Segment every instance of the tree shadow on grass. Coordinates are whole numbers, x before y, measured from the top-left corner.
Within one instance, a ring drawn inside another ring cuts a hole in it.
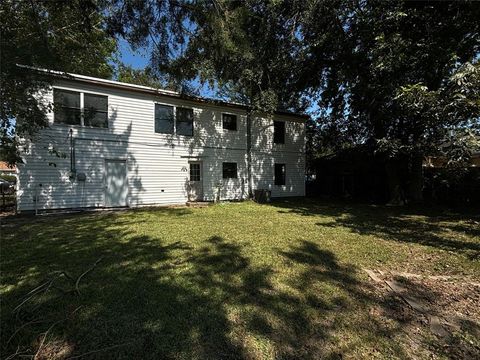
[[[210,294],[209,279],[216,276],[211,272],[226,273],[230,259],[235,258],[234,249],[223,246],[214,269],[202,265],[201,258],[192,258],[191,246],[179,241],[167,243],[161,239],[137,234],[131,230],[132,221],[117,214],[88,215],[81,221],[72,217],[56,217],[55,226],[29,226],[29,230],[20,230],[3,245],[12,250],[12,257],[2,256],[3,280],[5,286],[2,299],[2,354],[11,354],[17,350],[32,355],[37,351],[44,333],[48,330],[48,337],[39,354],[44,357],[54,357],[63,352],[66,357],[86,354],[91,357],[106,358],[241,358],[241,352],[227,337],[229,326],[221,299]],[[59,277],[49,289],[31,298],[15,312],[14,308],[28,298],[31,290],[63,270],[75,279],[99,258],[103,258],[96,267],[83,278],[79,285],[80,295],[76,294],[74,285],[66,276]],[[176,212],[183,215],[183,209],[167,211],[169,215]],[[191,275],[200,282],[194,285],[190,280]]]
[[[169,358],[234,359],[268,357],[273,358],[339,358],[363,346],[372,346],[379,339],[385,339],[398,330],[369,318],[368,307],[377,301],[358,280],[355,268],[338,262],[334,254],[319,248],[314,242],[304,241],[276,252],[282,263],[262,266],[254,265],[247,249],[218,235],[191,242],[171,241],[138,233],[138,229],[148,225],[148,221],[138,224],[141,220],[132,214],[103,214],[57,217],[51,227],[41,219],[7,234],[3,245],[9,256],[2,256],[2,280],[5,285],[2,296],[2,354],[11,354],[17,350],[32,355],[39,349],[43,335],[47,332],[46,340],[41,346],[40,355],[52,358],[59,354],[65,357],[85,355],[89,358]],[[29,300],[16,311],[12,311],[33,289],[58,271],[66,271],[75,279],[101,257],[97,266],[82,278],[78,287],[80,294],[74,292],[75,286],[63,276],[46,292]],[[159,210],[146,213],[158,216],[180,214],[183,210]],[[278,266],[285,267],[292,273],[287,276],[281,275]],[[339,340],[345,332],[357,340]],[[399,353],[403,350],[396,345],[386,344]],[[373,339],[373,344],[362,344],[362,339]]]
[[[362,204],[334,203],[324,203],[314,199],[307,199],[297,200],[276,201],[272,205],[280,208],[279,213],[293,213],[305,216],[316,216],[321,215],[335,218],[329,222],[317,222],[318,227],[341,227],[346,228],[355,233],[363,235],[374,235],[389,240],[407,243],[416,243],[444,250],[460,252],[471,259],[478,259],[480,255],[480,214],[471,212],[459,213],[447,213],[441,209],[402,207],[372,206]],[[474,240],[462,238],[457,235],[466,235]]]

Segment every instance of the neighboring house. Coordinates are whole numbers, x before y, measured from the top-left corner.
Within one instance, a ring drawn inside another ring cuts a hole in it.
[[[4,161],[0,161],[0,175],[8,175],[15,176],[16,174],[17,168],[14,166],[10,166],[8,163]]]
[[[53,88],[40,95],[44,101],[54,103],[54,111],[48,115],[50,126],[42,130],[33,142],[26,142],[23,156],[24,164],[19,165],[18,210],[99,207],[110,207],[179,204],[191,201],[236,200],[246,199],[255,189],[271,189],[272,197],[305,196],[305,126],[306,116],[277,111],[273,116],[247,116],[247,108],[242,105],[187,96],[174,92],[78,75],[57,73]]]

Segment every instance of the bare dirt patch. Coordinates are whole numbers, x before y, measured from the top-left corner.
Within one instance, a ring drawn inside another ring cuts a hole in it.
[[[380,301],[380,305],[369,312],[373,316],[381,317],[383,321],[394,321],[402,325],[403,341],[409,341],[408,345],[414,354],[416,349],[422,348],[427,349],[431,356],[439,352],[450,358],[472,359],[480,357],[480,285],[466,278],[443,276],[423,276],[411,274],[366,270],[371,282],[375,284],[375,291]]]

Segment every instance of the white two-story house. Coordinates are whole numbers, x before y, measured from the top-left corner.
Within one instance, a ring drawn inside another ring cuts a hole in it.
[[[241,105],[181,95],[175,92],[72,74],[57,74],[52,88],[41,95],[42,101],[53,104],[53,111],[48,114],[49,126],[39,132],[34,141],[26,143],[22,154],[24,163],[18,166],[17,206],[19,211],[77,208],[131,207],[153,205],[183,204],[189,201],[237,200],[247,199],[256,189],[270,189],[272,197],[304,196],[305,150],[305,115],[279,112],[271,116],[248,115],[248,109]]]

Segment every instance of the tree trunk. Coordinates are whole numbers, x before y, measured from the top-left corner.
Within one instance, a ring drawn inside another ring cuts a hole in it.
[[[416,154],[411,157],[410,162],[408,189],[408,198],[409,202],[414,203],[419,203],[423,202],[423,170],[422,166],[423,162],[423,156],[420,154]]]
[[[389,193],[389,200],[387,205],[394,206],[399,206],[404,205],[404,200],[402,187],[401,176],[400,177],[401,171],[400,161],[396,160],[387,160],[385,166],[388,185]]]

